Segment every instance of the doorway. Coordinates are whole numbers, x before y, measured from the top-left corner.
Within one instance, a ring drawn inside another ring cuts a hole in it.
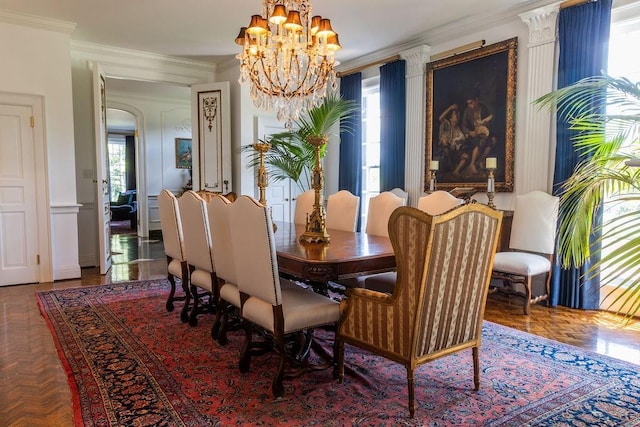
[[[110,226],[111,235],[137,235],[138,222],[137,193],[136,126],[136,117],[128,111],[112,108],[107,108],[107,133],[109,185],[111,217]]]

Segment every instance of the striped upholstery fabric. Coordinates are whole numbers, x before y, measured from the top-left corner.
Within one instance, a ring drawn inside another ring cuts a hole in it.
[[[496,250],[502,214],[486,206],[474,203],[458,207],[439,216],[431,216],[412,207],[397,208],[389,220],[390,235],[397,261],[397,280],[392,295],[359,288],[350,290],[348,298],[341,303],[342,318],[339,325],[337,347],[338,355],[337,378],[344,378],[344,342],[355,345],[406,365],[409,384],[409,409],[413,417],[413,368],[422,363],[470,347],[474,348],[474,383],[479,387],[478,360],[477,350],[480,345],[482,321],[494,255]]]

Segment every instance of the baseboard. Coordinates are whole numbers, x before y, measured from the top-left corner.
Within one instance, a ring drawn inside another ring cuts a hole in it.
[[[67,266],[55,269],[54,272],[54,278],[53,276],[54,281],[59,280],[75,279],[81,277],[81,271],[79,265],[72,266]]]

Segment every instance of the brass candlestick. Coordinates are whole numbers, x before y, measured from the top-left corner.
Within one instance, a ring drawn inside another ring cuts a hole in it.
[[[325,222],[326,218],[324,209],[322,192],[324,183],[324,176],[320,159],[320,150],[328,141],[328,136],[311,136],[307,138],[307,142],[313,146],[315,150],[315,163],[312,172],[312,187],[315,192],[315,198],[312,212],[307,218],[305,231],[300,237],[300,242],[315,243],[328,243],[330,238],[327,232]]]
[[[495,186],[494,169],[489,167],[488,171],[487,188],[488,206],[495,209],[496,207],[493,200],[494,200],[495,192]]]
[[[258,171],[259,202],[263,205],[267,207],[266,192],[266,187],[268,186],[268,182],[269,178],[268,173],[264,165],[264,161],[265,153],[270,150],[271,146],[268,142],[259,141],[259,142],[253,144],[253,148],[259,153],[259,157],[260,161]],[[272,223],[274,232],[277,230],[277,226],[272,219]]]

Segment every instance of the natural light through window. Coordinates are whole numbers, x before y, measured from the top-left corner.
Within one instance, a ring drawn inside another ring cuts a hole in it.
[[[377,77],[369,79],[363,81],[362,118],[362,124],[363,128],[362,137],[362,160],[363,166],[362,177],[361,214],[363,229],[365,224],[368,206],[370,198],[379,194],[380,188],[380,103],[379,80]]]
[[[119,194],[126,190],[126,150],[125,137],[109,135],[108,140],[109,166],[110,192],[111,201],[117,201]]]
[[[640,82],[640,56],[629,53],[635,52],[640,44],[640,22],[633,26],[627,25],[618,25],[612,23],[609,47],[609,59],[608,74],[614,77],[624,77],[633,82]],[[603,219],[605,223],[612,218],[634,210],[640,210],[640,204],[627,202],[623,203],[612,202],[612,198],[609,194],[606,198]],[[623,275],[614,281],[607,278],[605,268],[601,278],[602,283],[606,284],[601,291],[601,307],[607,309],[616,309],[620,307],[611,307],[612,297],[605,299],[615,286],[624,286],[626,279]],[[604,241],[603,254],[609,253],[617,245],[625,243],[621,241],[614,243]],[[638,140],[637,132],[630,140]],[[608,114],[614,114],[619,112],[609,110]],[[606,226],[603,233],[607,234]]]

